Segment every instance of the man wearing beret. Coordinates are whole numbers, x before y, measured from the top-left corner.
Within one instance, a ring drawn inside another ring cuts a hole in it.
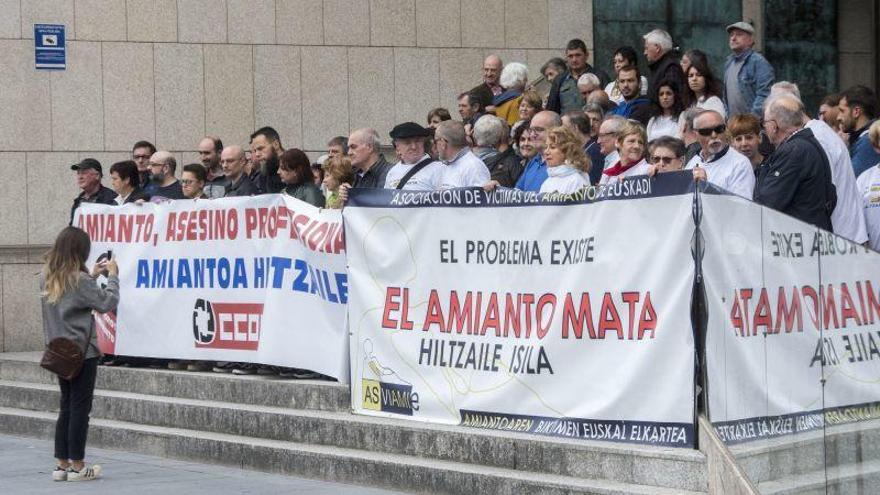
[[[426,151],[426,140],[432,133],[415,122],[405,122],[394,127],[390,134],[399,160],[386,174],[385,189],[401,189],[421,191],[430,191],[439,189],[443,170],[443,164],[431,158]]]
[[[98,160],[91,158],[85,158],[81,162],[71,165],[70,169],[77,172],[77,184],[82,191],[74,200],[71,210],[70,219],[70,224],[72,224],[75,211],[82,203],[96,203],[112,205],[116,205],[115,198],[117,195],[114,191],[106,187],[101,184],[102,172],[102,167]]]

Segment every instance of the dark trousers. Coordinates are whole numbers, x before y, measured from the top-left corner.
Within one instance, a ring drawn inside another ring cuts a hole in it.
[[[91,411],[97,371],[98,358],[91,358],[84,361],[80,374],[72,380],[59,379],[61,394],[59,417],[56,424],[55,439],[55,458],[79,461],[84,459],[85,446],[87,438],[89,422],[89,415]]]

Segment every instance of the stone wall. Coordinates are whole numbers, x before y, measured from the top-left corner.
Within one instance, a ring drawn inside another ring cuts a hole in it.
[[[112,162],[129,158],[131,145],[142,138],[174,152],[179,164],[197,161],[196,144],[206,134],[216,134],[226,143],[244,144],[255,128],[270,124],[278,130],[286,147],[299,147],[317,156],[329,138],[363,126],[374,126],[385,139],[393,124],[407,120],[422,122],[431,108],[444,105],[455,113],[456,95],[479,83],[482,59],[489,53],[528,64],[533,76],[548,58],[561,55],[566,40],[580,36],[592,47],[592,0],[0,0],[0,274],[2,278],[0,351],[24,350],[40,343],[30,337],[39,327],[35,272],[38,255],[68,221],[71,200],[78,192],[69,165],[85,157],[96,157],[107,168]],[[33,23],[64,23],[68,40],[66,71],[34,70]]]

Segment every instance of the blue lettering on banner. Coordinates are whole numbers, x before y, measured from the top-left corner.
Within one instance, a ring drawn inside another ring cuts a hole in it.
[[[65,26],[54,24],[34,24],[35,66],[36,69],[50,70],[62,70],[66,69],[66,47]]]
[[[334,304],[348,304],[348,275],[327,270],[311,265],[304,260],[273,256],[256,258],[249,262],[246,258],[165,258],[137,260],[137,273],[135,287],[139,289],[268,289],[287,289],[312,295]]]

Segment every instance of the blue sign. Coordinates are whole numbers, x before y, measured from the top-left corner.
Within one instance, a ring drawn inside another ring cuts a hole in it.
[[[66,67],[66,50],[65,25],[47,24],[34,24],[35,62],[36,69],[59,70],[64,70]]]

